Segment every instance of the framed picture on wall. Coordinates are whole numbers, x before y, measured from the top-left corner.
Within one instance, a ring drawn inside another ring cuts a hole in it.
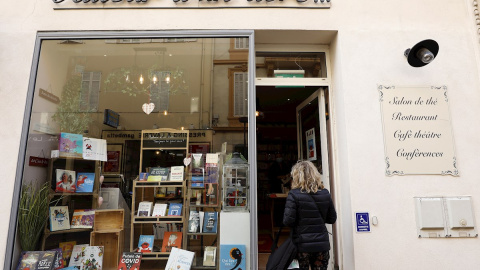
[[[104,162],[103,169],[103,173],[106,174],[119,174],[121,173],[123,145],[124,144],[108,144],[107,147],[107,160],[108,161]]]

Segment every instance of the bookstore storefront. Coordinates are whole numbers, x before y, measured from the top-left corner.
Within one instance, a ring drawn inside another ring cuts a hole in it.
[[[114,32],[38,33],[29,103],[25,156],[16,234],[12,260],[12,266],[28,267],[50,259],[58,266],[101,266],[105,269],[138,266],[141,260],[141,269],[168,269],[173,262],[203,269],[250,268],[253,238],[252,217],[255,212],[255,189],[250,188],[255,178],[254,153],[250,128],[255,126],[255,108],[251,101],[253,80],[252,63],[253,31],[137,32]],[[32,252],[18,254],[20,250]]]

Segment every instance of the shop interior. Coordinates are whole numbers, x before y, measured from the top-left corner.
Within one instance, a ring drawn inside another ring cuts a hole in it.
[[[43,190],[47,201],[45,217],[36,229],[38,237],[31,249],[25,247],[24,219],[17,222],[16,259],[21,261],[23,250],[42,251],[67,248],[64,265],[69,266],[74,245],[104,246],[103,269],[117,269],[124,252],[144,251],[142,236],[152,236],[149,252],[142,253],[142,269],[164,268],[169,259],[171,250],[165,250],[165,243],[175,231],[176,247],[192,252],[194,257],[192,269],[220,269],[222,255],[221,244],[235,242],[235,233],[247,241],[251,236],[248,228],[251,203],[248,198],[249,189],[257,188],[258,252],[268,254],[275,230],[283,212],[281,200],[270,194],[286,194],[288,190],[288,173],[291,166],[298,159],[296,107],[319,88],[306,86],[260,86],[256,88],[257,164],[248,164],[248,37],[232,38],[201,38],[52,40],[43,41],[37,70],[24,169],[22,191]],[[286,71],[296,77],[326,77],[325,53],[258,53],[256,57],[256,77],[278,77],[277,71]],[[93,146],[105,150],[96,157],[75,156],[75,146],[67,142],[68,150],[63,149],[65,141],[62,134],[81,135],[83,141],[90,140]],[[64,174],[71,173],[78,182],[82,173],[93,180],[92,189],[84,193],[57,189]],[[167,179],[172,178],[174,167],[183,167],[183,182],[143,181],[143,173],[162,174],[160,169],[168,167]],[[213,212],[214,231],[189,231],[192,217]],[[179,215],[152,216],[153,204],[167,204],[169,211],[180,204]],[[94,222],[78,227],[72,225],[76,209],[83,215],[94,215]],[[257,187],[252,187],[247,176],[250,169],[257,170]],[[238,248],[248,260],[249,243],[240,243]],[[243,231],[223,225],[230,222],[247,225]],[[147,216],[141,216],[144,201],[150,203]],[[61,219],[51,214],[54,210],[63,211]],[[54,221],[64,224],[56,229],[53,225]],[[280,164],[282,170],[271,170]],[[273,176],[272,171],[285,173]],[[194,168],[197,161],[203,164]]]

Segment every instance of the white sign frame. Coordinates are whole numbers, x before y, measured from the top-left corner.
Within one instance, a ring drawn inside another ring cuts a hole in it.
[[[380,96],[379,100],[381,105],[386,168],[385,172],[387,176],[420,174],[433,175],[446,175],[459,176],[457,165],[452,127],[446,86],[403,86],[399,87],[393,86],[377,85]]]

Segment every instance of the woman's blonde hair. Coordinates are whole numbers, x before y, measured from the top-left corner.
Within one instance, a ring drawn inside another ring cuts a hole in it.
[[[312,162],[308,161],[298,161],[292,168],[291,173],[292,179],[293,177],[291,189],[300,188],[302,192],[303,192],[312,193],[310,192],[316,193],[320,189],[324,189],[323,181],[321,180],[321,176],[319,172]]]

